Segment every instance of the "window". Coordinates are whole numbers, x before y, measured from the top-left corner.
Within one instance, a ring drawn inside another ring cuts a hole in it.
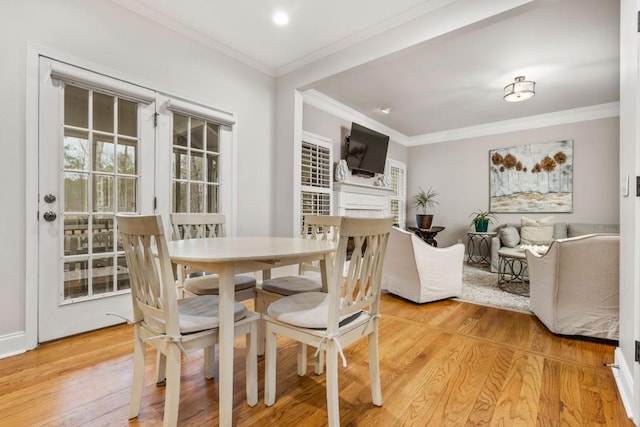
[[[397,224],[402,229],[406,228],[406,166],[404,163],[390,159],[387,159],[386,170],[385,174],[389,179],[389,185],[393,192],[389,199],[390,203],[390,212],[394,219],[394,224]]]
[[[330,140],[304,132],[301,150],[300,173],[300,224],[303,225],[303,217],[308,214],[319,215],[332,215],[332,200],[333,196],[332,177],[332,142]]]
[[[174,112],[172,127],[172,200],[171,211],[185,213],[214,213],[219,212],[219,171],[218,166],[220,162],[219,135],[219,125],[205,120]]]

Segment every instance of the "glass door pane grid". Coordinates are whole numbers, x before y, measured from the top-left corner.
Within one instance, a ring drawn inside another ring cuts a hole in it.
[[[173,147],[172,160],[172,212],[201,213],[219,213],[219,166],[220,162],[219,141],[219,125],[200,119],[176,113],[173,113],[172,130]]]
[[[60,293],[61,305],[128,292],[130,288],[124,253],[117,243],[117,233],[114,217],[115,212],[136,213],[138,204],[138,154],[139,150],[138,104],[118,97],[80,88],[70,85],[64,85],[64,93],[63,150],[64,191],[61,193],[64,205],[63,216],[64,232],[62,242],[64,255],[62,266],[64,279]],[[74,186],[74,179],[82,182]]]

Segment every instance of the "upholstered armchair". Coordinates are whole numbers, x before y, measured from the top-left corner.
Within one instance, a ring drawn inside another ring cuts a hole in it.
[[[614,340],[618,340],[619,332],[619,234],[592,234],[571,238],[556,240],[551,244],[547,252],[541,255],[526,251],[530,284],[530,309],[550,331],[557,334],[586,336]]]
[[[457,244],[444,248],[438,248],[427,244],[414,234],[394,227],[390,234],[382,274],[382,288],[386,291],[417,303],[423,303],[461,295],[462,285],[462,271],[464,255],[464,244]]]

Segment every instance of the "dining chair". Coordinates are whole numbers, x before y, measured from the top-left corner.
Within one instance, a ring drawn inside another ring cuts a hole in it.
[[[329,283],[328,293],[316,292],[307,292],[284,297],[270,304],[264,317],[266,325],[265,376],[265,406],[272,406],[276,401],[276,336],[288,337],[316,348],[316,353],[326,353],[326,382],[327,404],[329,426],[339,426],[338,367],[338,355],[346,367],[346,358],[343,349],[364,337],[368,337],[369,371],[373,405],[382,406],[382,397],[379,368],[378,341],[379,308],[382,268],[389,234],[393,222],[393,218],[364,218],[344,217],[341,221],[339,242]],[[353,247],[344,278],[343,273],[350,246]]]
[[[172,240],[196,238],[225,237],[226,233],[225,226],[225,215],[216,213],[172,213],[170,217],[172,225]],[[177,270],[177,278],[178,293],[181,298],[185,292],[192,295],[219,295],[219,275],[196,270],[180,265]],[[239,301],[256,298],[256,279],[246,275],[236,275],[235,280],[235,299]]]
[[[273,302],[283,297],[304,292],[320,292],[322,289],[319,260],[314,262],[307,262],[299,264],[297,276],[285,276],[263,280],[256,290],[255,310],[261,314],[265,314],[268,306]],[[302,236],[311,239],[337,242],[340,231],[341,216],[317,215],[306,215],[303,220],[303,229]],[[258,354],[264,354],[264,339],[263,334],[264,328],[261,324],[258,335]],[[321,375],[323,367],[322,360],[316,360],[316,373]],[[306,346],[301,344],[300,356],[306,361]],[[299,375],[304,375],[306,370],[306,364],[299,364],[299,369],[304,367],[305,371],[298,371]],[[307,272],[313,272],[315,275],[308,275]],[[327,268],[331,268],[330,264]]]
[[[129,271],[133,309],[134,341],[134,359],[132,391],[129,409],[129,419],[137,417],[140,409],[144,382],[146,344],[153,346],[166,360],[166,382],[164,416],[164,426],[177,426],[180,390],[181,354],[195,349],[204,349],[205,376],[210,379],[215,369],[215,355],[214,346],[218,341],[218,296],[210,295],[191,298],[178,299],[175,292],[175,281],[160,215],[142,216],[117,216],[117,224]],[[257,367],[256,334],[258,314],[247,309],[242,303],[234,302],[234,336],[245,335],[247,348],[246,361],[246,392],[248,404],[253,407],[257,402]]]

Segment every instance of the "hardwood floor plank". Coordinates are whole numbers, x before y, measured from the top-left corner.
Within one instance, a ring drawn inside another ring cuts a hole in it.
[[[626,415],[610,369],[601,364],[613,361],[614,345],[552,335],[534,316],[451,300],[419,305],[384,294],[380,324],[380,358],[383,407],[372,405],[369,380],[366,339],[345,350],[348,366],[339,368],[340,413],[343,426],[459,426],[516,425],[535,426],[584,425],[633,427]],[[0,361],[0,426],[154,426],[162,424],[165,389],[154,385],[155,352],[149,349],[146,359],[145,384],[139,418],[127,421],[132,369],[132,327],[123,325],[40,345],[38,349]],[[309,356],[306,376],[300,378],[296,372],[296,347],[292,341],[278,339],[276,402],[271,408],[263,404],[264,360],[259,358],[259,402],[254,408],[247,406],[244,391],[244,339],[235,340],[234,367],[233,421],[236,426],[272,425],[285,426],[326,425],[326,401],[325,376],[313,374],[312,349]],[[203,377],[203,354],[200,350],[183,357],[179,419],[180,426],[217,425],[219,384]]]

